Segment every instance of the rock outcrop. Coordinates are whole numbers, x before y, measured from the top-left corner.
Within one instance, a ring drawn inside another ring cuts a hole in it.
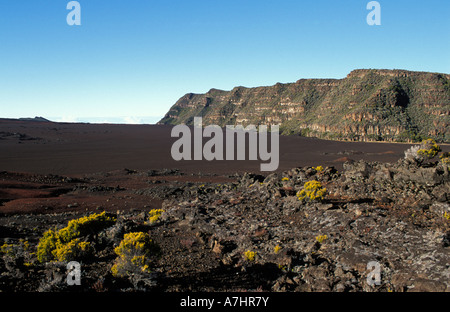
[[[376,163],[363,161],[346,163],[341,174],[331,167],[319,171],[312,167],[294,168],[283,173],[264,176],[245,173],[233,187],[228,185],[221,188],[206,186],[197,190],[164,202],[164,220],[196,229],[201,237],[206,237],[212,253],[216,254],[223,264],[246,268],[256,266],[273,267],[285,272],[270,283],[271,290],[278,291],[448,291],[450,286],[448,281],[449,231],[447,216],[450,212],[450,175],[447,167],[438,165],[426,168],[414,166],[402,160],[395,164]],[[305,181],[318,180],[329,190],[327,198],[320,202],[301,202],[295,195],[303,186]],[[373,261],[379,264],[380,274],[380,285],[372,285],[366,281],[371,270],[367,265]],[[242,255],[248,250],[256,252],[256,260],[248,262]]]

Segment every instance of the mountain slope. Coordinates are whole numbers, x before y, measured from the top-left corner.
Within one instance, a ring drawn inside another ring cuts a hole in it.
[[[273,86],[251,88],[237,87],[230,91],[212,89],[205,94],[186,94],[175,103],[159,124],[192,124],[194,116],[203,116],[203,125],[214,124],[222,126],[240,124],[246,125],[251,124],[280,124],[283,134],[301,133],[306,136],[317,136],[322,138],[367,141],[381,140],[386,141],[412,141],[430,137],[442,142],[450,142],[450,75],[445,74],[399,70],[383,70],[361,69],[353,71],[342,79],[301,79],[294,83],[282,84],[278,83]]]

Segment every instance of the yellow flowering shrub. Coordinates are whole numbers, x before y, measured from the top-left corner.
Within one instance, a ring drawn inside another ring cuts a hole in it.
[[[27,240],[21,239],[19,241],[24,251],[28,251],[29,249],[29,242]]]
[[[327,239],[328,239],[328,236],[326,235],[320,235],[316,237],[316,241],[320,243],[321,243]]]
[[[297,193],[297,198],[300,200],[308,200],[312,201],[315,200],[319,200],[319,201],[323,199],[326,193],[326,188],[322,187],[322,184],[318,181],[312,180],[314,181],[309,181],[304,184],[304,188],[298,192]]]
[[[101,212],[103,213],[94,214],[69,221],[67,227],[57,230],[50,229],[44,233],[39,242],[36,253],[38,261],[42,263],[50,261],[69,261],[86,257],[93,251],[89,242],[84,242],[79,239],[81,237],[90,234],[96,234],[101,230],[111,225],[116,221],[115,217],[106,214],[106,212]]]
[[[248,250],[244,253],[244,256],[245,260],[249,261],[250,262],[254,261],[256,256],[256,252]]]
[[[12,256],[14,252],[14,245],[12,244],[7,244],[6,242],[1,246],[0,247],[0,253],[4,254],[5,255]]]
[[[422,142],[420,147],[421,147],[417,152],[417,154],[425,158],[429,158],[430,159],[436,156],[441,150],[441,149],[433,139],[427,139]]]
[[[58,237],[58,233],[56,230],[48,229],[50,230],[46,231],[40,239],[39,243],[37,247],[37,251],[36,253],[38,261],[42,263],[47,262],[53,260],[53,252],[56,248],[56,245],[59,239]]]
[[[0,246],[0,255],[7,258],[12,261],[16,264],[20,263],[26,266],[32,265],[31,261],[33,254],[29,252],[29,242],[24,239],[19,239],[18,243],[9,243],[5,242],[4,244]]]
[[[276,254],[280,253],[278,252],[283,248],[278,245],[277,244],[274,248],[274,253]]]
[[[323,166],[318,166],[314,168],[317,172],[323,171],[324,170]]]
[[[288,177],[284,177],[283,176],[282,181],[289,181],[289,178]]]
[[[67,227],[60,230],[59,235],[62,240],[67,242],[76,237],[83,236],[90,234],[94,234],[107,227],[113,224],[117,218],[107,215],[105,211],[97,214],[96,213],[76,219],[69,221]]]
[[[16,244],[9,244],[5,242],[4,244],[0,246],[0,252],[1,254],[13,257],[20,253],[27,252],[29,249],[29,242],[23,239],[19,239],[19,242]]]
[[[443,153],[439,156],[440,160],[440,161],[442,164],[450,167],[450,154],[449,152],[445,152]]]
[[[448,220],[450,220],[450,213],[446,212],[444,212],[444,218]]]
[[[150,223],[154,223],[158,221],[164,211],[165,210],[159,209],[153,209],[149,211],[149,221]]]
[[[91,244],[87,242],[82,241],[77,238],[72,240],[65,244],[64,244],[59,241],[56,244],[56,249],[52,251],[53,257],[59,261],[70,261],[74,259],[82,259],[88,257],[93,251]]]
[[[149,273],[150,271],[151,258],[159,253],[159,248],[156,243],[153,242],[148,233],[140,232],[134,232],[125,234],[123,239],[118,247],[115,248],[115,252],[118,256],[114,264],[111,269],[112,275],[121,277],[133,274],[134,273]]]

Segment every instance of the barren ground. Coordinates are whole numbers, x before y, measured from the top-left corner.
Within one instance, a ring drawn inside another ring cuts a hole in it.
[[[33,250],[44,232],[50,228],[66,226],[69,220],[95,212],[108,211],[117,216],[120,231],[146,231],[160,245],[162,252],[154,264],[156,285],[150,287],[111,277],[110,270],[115,258],[113,248],[119,243],[113,239],[105,249],[96,251],[96,257],[83,263],[85,282],[80,290],[99,291],[157,289],[167,291],[192,290],[346,291],[406,291],[411,290],[448,291],[449,223],[440,214],[448,209],[448,172],[429,174],[443,176],[428,186],[427,169],[416,169],[417,174],[408,176],[407,169],[396,163],[410,144],[338,142],[296,137],[280,137],[280,166],[276,173],[259,176],[259,161],[172,161],[170,148],[175,139],[170,137],[170,126],[62,124],[39,122],[0,120],[0,242],[16,243],[21,239],[27,240]],[[35,264],[27,267],[4,260],[0,267],[0,289],[4,291],[65,290],[65,268],[59,264]],[[325,202],[320,204],[301,204],[294,195],[305,181],[312,179],[321,180],[330,192]],[[383,285],[370,289],[365,281],[367,261],[380,261],[383,271]],[[160,207],[166,211],[158,224],[147,225],[147,211]],[[242,255],[246,249],[255,249],[259,255],[254,263],[243,261]],[[329,237],[326,243],[317,244],[315,236],[326,233]],[[326,168],[321,174],[310,167],[319,165]],[[273,249],[277,244],[282,247],[280,254],[274,255]],[[386,177],[378,172],[390,172]]]

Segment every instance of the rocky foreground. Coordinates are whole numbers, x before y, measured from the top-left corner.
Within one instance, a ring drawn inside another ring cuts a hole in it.
[[[450,177],[448,167],[439,163],[417,166],[402,159],[393,164],[360,161],[344,163],[344,170],[338,172],[335,168],[303,167],[264,176],[250,173],[226,177],[194,175],[187,176],[176,170],[126,171],[127,176],[134,182],[124,187],[105,187],[100,177],[70,180],[55,177],[46,183],[65,187],[65,195],[101,196],[116,204],[94,208],[86,204],[86,210],[106,210],[116,219],[114,224],[82,239],[91,242],[94,250],[90,257],[81,260],[81,286],[69,286],[66,282],[66,261],[39,262],[36,258],[36,248],[43,233],[51,227],[62,228],[70,220],[94,213],[85,210],[82,201],[60,210],[29,213],[6,213],[0,217],[0,233],[6,246],[16,246],[8,251],[5,246],[0,263],[0,290],[7,291],[235,291],[394,291],[450,291]],[[153,260],[150,271],[123,277],[112,276],[111,269],[117,256],[114,249],[129,232],[147,232],[161,250]],[[327,191],[322,200],[299,200],[297,193],[304,188],[305,181],[319,181]],[[163,213],[155,222],[149,222],[149,207],[140,205],[146,200],[159,203]]]

